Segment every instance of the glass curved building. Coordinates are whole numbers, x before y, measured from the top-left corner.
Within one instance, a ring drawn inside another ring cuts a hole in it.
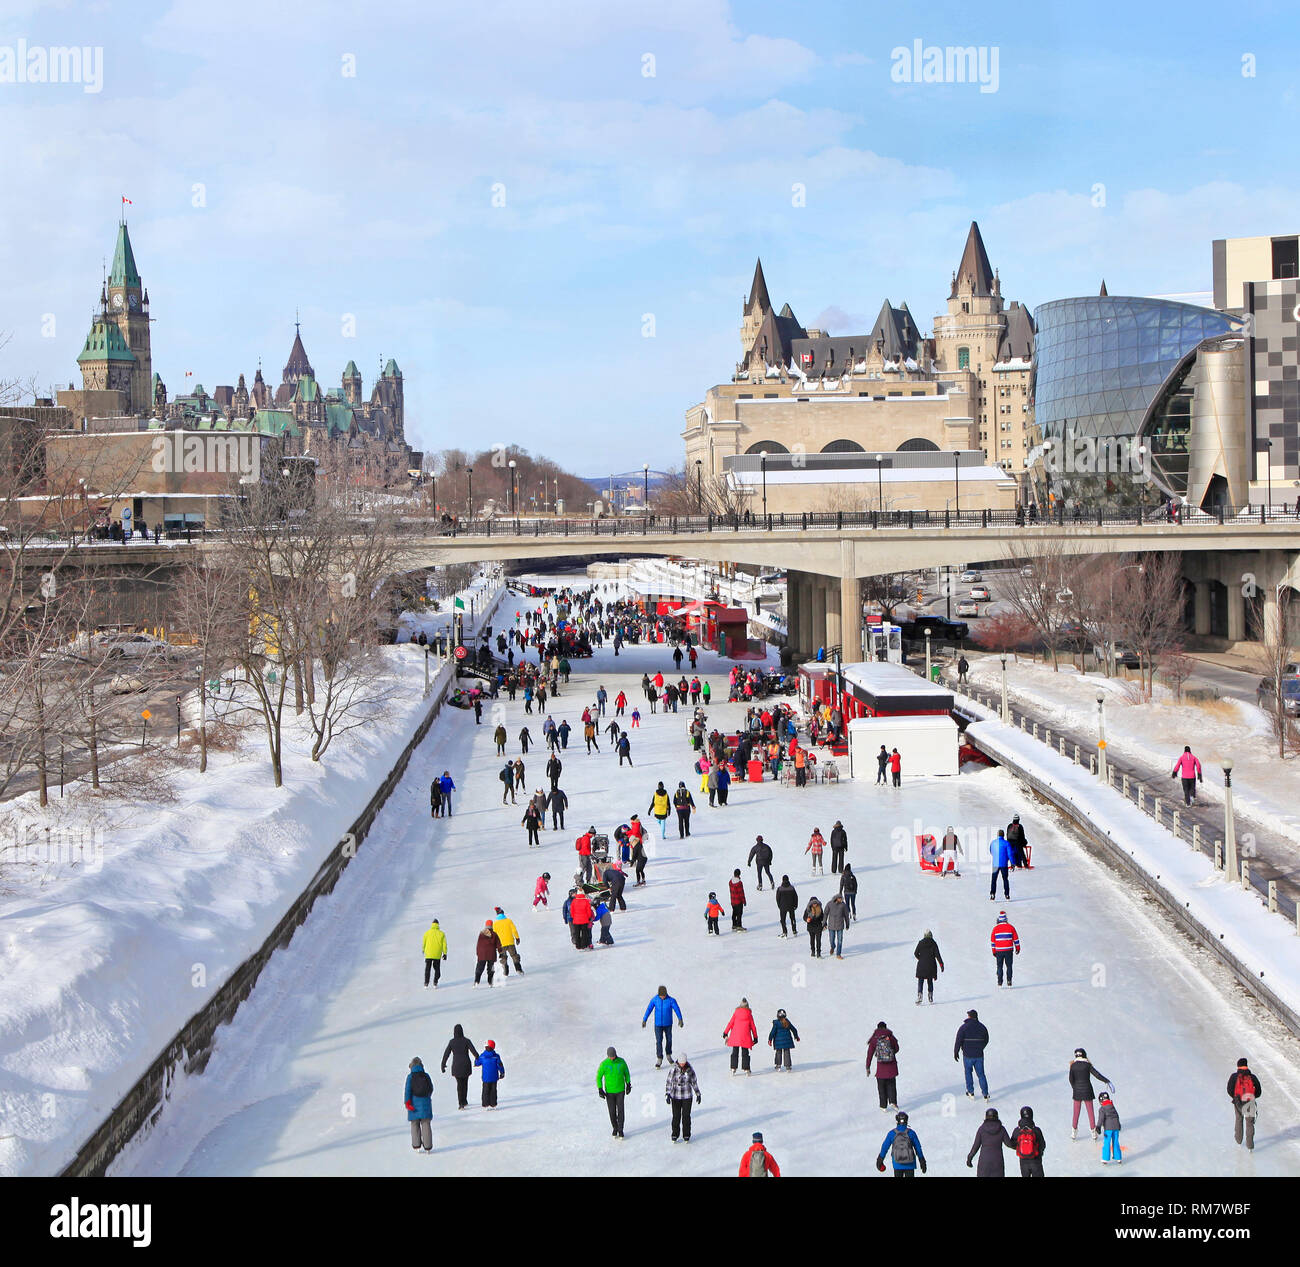
[[[1082,437],[1135,437],[1152,399],[1188,353],[1207,338],[1234,332],[1240,323],[1224,313],[1179,302],[1139,297],[1095,296],[1046,302],[1034,311],[1037,334],[1033,392],[1036,426],[1045,440],[1071,431]]]

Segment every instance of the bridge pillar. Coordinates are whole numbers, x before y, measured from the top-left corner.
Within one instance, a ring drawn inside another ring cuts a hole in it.
[[[862,609],[859,579],[855,576],[847,575],[840,578],[840,595],[839,599],[842,653],[843,661],[847,663],[859,662],[863,659],[862,636]]]
[[[1225,588],[1227,613],[1227,639],[1233,642],[1243,641],[1246,636],[1246,603],[1240,585],[1228,584]]]
[[[810,656],[815,649],[813,641],[813,608],[815,601],[815,594],[812,575],[805,573],[800,573],[800,618],[797,645],[798,649]]]
[[[1194,633],[1199,636],[1208,636],[1211,632],[1211,614],[1210,581],[1196,581],[1194,596]]]
[[[827,615],[828,601],[827,592],[829,585],[827,579],[815,574],[810,577],[812,593],[810,649],[814,651],[827,645]]]
[[[841,616],[841,595],[838,580],[833,578],[822,578],[823,592],[825,607],[826,644],[828,648],[842,643],[843,638]]]
[[[803,574],[794,569],[787,569],[786,600],[785,606],[786,624],[786,639],[788,647],[793,651],[799,650],[799,626],[801,607],[800,581]]]

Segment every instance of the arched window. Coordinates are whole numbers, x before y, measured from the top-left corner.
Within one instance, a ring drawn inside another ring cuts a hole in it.
[[[939,446],[927,438],[915,437],[909,439],[899,446],[896,452],[926,452],[939,451]]]
[[[789,449],[775,441],[765,440],[757,443],[746,450],[747,454],[751,455],[763,453],[778,454],[789,453]]]
[[[863,446],[851,440],[845,439],[838,439],[824,446],[821,452],[826,453],[855,452],[865,452]]]
[[[957,349],[957,366],[958,370],[969,370],[969,347],[962,346]]]

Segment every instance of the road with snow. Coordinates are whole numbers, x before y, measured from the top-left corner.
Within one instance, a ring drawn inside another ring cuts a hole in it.
[[[570,739],[561,784],[572,798],[567,831],[544,833],[541,852],[527,849],[519,805],[502,808],[491,711],[476,728],[472,714],[447,710],[431,732],[352,866],[267,970],[232,1025],[222,1029],[204,1074],[179,1080],[156,1127],[117,1161],[115,1175],[731,1174],[757,1129],[787,1174],[868,1174],[892,1117],[881,1112],[863,1065],[867,1035],[884,1018],[901,1041],[899,1092],[935,1175],[967,1175],[964,1159],[987,1105],[964,1098],[952,1037],[968,1009],[976,1008],[992,1034],[986,1060],[992,1101],[1009,1127],[1029,1103],[1046,1135],[1048,1175],[1300,1174],[1300,1083],[1295,1042],[1028,799],[1007,772],[988,769],[881,789],[865,780],[798,789],[738,783],[726,808],[708,808],[686,739],[687,713],[647,716],[633,736],[633,768]],[[685,779],[700,806],[691,838],[656,840],[645,889],[627,888],[628,911],[614,916],[614,947],[575,953],[558,912],[575,862],[573,838],[590,823],[606,831],[647,807],[658,779],[671,789]],[[745,860],[757,832],[775,847],[775,874],[789,873],[803,903],[836,889],[832,876],[813,878],[804,848],[814,825],[828,835],[836,817],[845,823],[861,889],[843,960],[810,960],[806,939],[780,940],[772,892],[758,892]],[[674,1040],[691,1055],[704,1094],[691,1144],[671,1144],[663,1082],[641,1014],[661,982],[679,999],[687,1023]],[[1018,810],[1027,824],[1036,869],[1013,875],[1008,913],[1022,940],[1014,990],[997,989],[988,935],[1003,901],[989,902],[986,843]],[[1116,1084],[1126,1164],[1103,1168],[1091,1140],[1070,1141],[1067,1065],[1079,1045]],[[456,1022],[478,1046],[493,1038],[507,1068],[498,1111],[455,1111],[454,1083],[437,1066]],[[582,662],[552,712],[575,723],[599,682],[640,702],[640,674],[673,666],[662,648],[640,647]],[[525,976],[473,988],[473,937],[498,904],[520,925]],[[412,1154],[400,1095],[409,1060],[418,1054],[435,1077],[433,1156]],[[1257,1150],[1250,1157],[1234,1145],[1226,1077],[1244,1053],[1264,1084]],[[609,1044],[627,1058],[633,1074],[625,1141],[612,1140],[594,1074]],[[952,824],[968,850],[961,878],[940,879],[917,869],[912,835]],[[721,1031],[743,995],[752,1003],[761,1038],[752,1078],[730,1076]],[[705,937],[704,910],[710,889],[723,896],[733,867],[745,870],[748,932]],[[931,928],[946,962],[933,1005],[915,1006],[913,946]],[[422,987],[421,935],[437,916],[451,943],[441,989]],[[779,1007],[800,1030],[793,1075],[775,1074],[765,1039]],[[725,704],[725,668],[710,652],[700,662],[716,693],[709,724],[734,727],[744,707]],[[430,821],[427,786],[446,768],[458,783],[454,818]],[[522,701],[502,704],[512,757],[525,721],[539,737],[541,717],[525,718]],[[544,867],[553,875],[551,910],[530,912],[534,879]],[[529,790],[543,784],[544,752],[526,755]]]

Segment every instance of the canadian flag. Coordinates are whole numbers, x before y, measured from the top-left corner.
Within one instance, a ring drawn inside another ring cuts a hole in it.
[[[811,364],[813,360],[813,354],[810,352],[801,353],[801,361],[805,364]]]
[[[193,371],[186,371],[185,373],[185,377],[192,377],[193,375]]]
[[[122,195],[121,201],[123,205],[133,205],[132,200]]]

